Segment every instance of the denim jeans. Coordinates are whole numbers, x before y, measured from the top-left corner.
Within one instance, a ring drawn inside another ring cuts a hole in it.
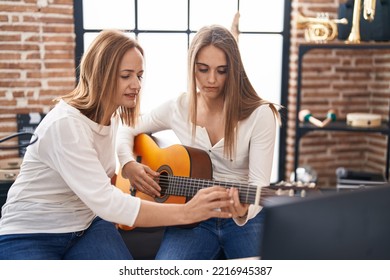
[[[83,231],[67,233],[44,233],[18,234],[0,235],[0,259],[15,260],[59,260],[63,259],[68,260],[106,260],[133,259],[127,248],[120,234],[113,223],[106,221],[96,217],[89,228]]]
[[[265,216],[265,212],[263,209],[257,216],[250,220],[243,226],[237,226],[235,222],[231,219],[223,219],[213,218],[206,221],[202,222],[197,226],[193,228],[173,227],[168,227],[165,231],[161,246],[157,254],[156,259],[167,260],[176,260],[180,259],[191,260],[201,260],[218,259],[222,257],[229,259],[255,257],[260,257],[262,236]]]

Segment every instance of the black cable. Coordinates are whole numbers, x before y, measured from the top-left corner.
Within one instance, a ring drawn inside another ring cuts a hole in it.
[[[34,143],[38,140],[38,136],[33,133],[27,132],[20,132],[13,134],[4,138],[0,139],[0,143],[2,143],[10,139],[21,136],[27,136],[36,137],[29,142],[30,143],[15,145],[17,146],[0,146],[0,150],[17,149],[26,147]]]

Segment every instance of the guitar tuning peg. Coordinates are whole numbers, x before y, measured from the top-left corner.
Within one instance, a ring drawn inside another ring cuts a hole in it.
[[[303,189],[300,193],[300,195],[302,198],[306,197],[306,190]]]
[[[294,196],[294,190],[292,189],[289,190],[289,195],[290,197]]]

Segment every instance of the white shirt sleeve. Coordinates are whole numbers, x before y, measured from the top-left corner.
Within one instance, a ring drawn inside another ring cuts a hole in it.
[[[84,122],[72,117],[60,119],[53,123],[47,130],[45,136],[39,143],[38,150],[42,160],[49,166],[60,173],[61,177],[69,188],[79,197],[82,202],[86,205],[97,215],[106,220],[131,226],[137,217],[140,206],[140,200],[123,192],[111,184],[111,178],[108,177],[106,168],[101,164],[108,158],[113,157],[109,153],[114,152],[114,148],[102,147],[99,139],[94,136],[93,130]],[[104,148],[107,148],[107,154],[104,153]],[[103,136],[101,139],[108,138]],[[46,147],[52,147],[50,150]]]

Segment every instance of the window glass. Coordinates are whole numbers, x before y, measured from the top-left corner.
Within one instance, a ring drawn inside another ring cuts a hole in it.
[[[178,0],[143,0],[138,2],[138,29],[143,30],[187,30],[187,25],[188,1]]]
[[[94,32],[96,33],[84,33],[84,51],[88,49],[89,46],[96,37],[97,37],[98,33]]]
[[[282,64],[282,52],[283,38],[281,35],[265,34],[241,34],[239,37],[239,46],[242,59],[246,72],[253,86],[261,98],[265,99],[278,104],[281,104],[281,86]],[[273,166],[271,178],[271,182],[276,182],[278,177],[279,151],[278,152],[280,134],[278,129],[277,131],[275,146]]]
[[[281,91],[281,77],[283,37],[281,35],[269,34],[241,34],[239,37],[239,43],[240,51],[246,72],[252,84],[262,98],[278,103],[280,103]]]
[[[254,31],[259,32],[263,31],[270,32],[282,32],[283,28],[284,10],[285,0],[240,0],[240,18],[239,27],[240,31],[245,32],[252,32]]]
[[[190,3],[190,29],[195,31],[199,30],[202,26],[212,24],[219,24],[224,26],[230,29],[234,15],[236,14],[238,7],[237,0],[191,0]]]
[[[145,112],[149,111],[163,102],[176,97],[181,93],[187,91],[187,34],[161,34],[141,33],[137,38],[144,49],[146,62],[141,101],[141,111]]]
[[[109,28],[126,29],[134,29],[135,25],[134,1],[124,0],[83,0],[83,23],[84,29],[105,29]]]

